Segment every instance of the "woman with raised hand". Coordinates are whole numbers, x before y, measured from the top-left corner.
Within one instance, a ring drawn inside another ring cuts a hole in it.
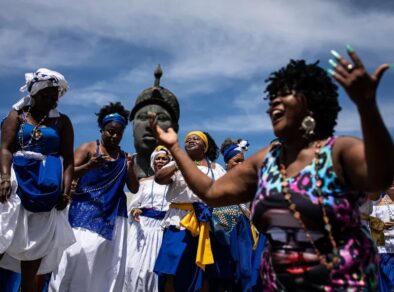
[[[52,275],[49,290],[54,291],[121,291],[123,287],[126,263],[127,235],[128,228],[126,198],[124,190],[125,184],[131,192],[136,193],[139,187],[139,183],[134,173],[132,157],[122,150],[119,145],[127,124],[128,113],[120,102],[108,104],[100,109],[97,119],[101,135],[100,139],[81,144],[75,152],[75,178],[78,179],[69,212],[69,220],[76,238],[77,242],[65,251],[58,269]]]
[[[130,212],[131,222],[130,231],[128,237],[128,248],[125,284],[124,291],[128,291],[132,292],[137,291],[143,292],[146,291],[158,291],[158,277],[153,271],[156,259],[161,245],[163,234],[163,230],[161,225],[169,205],[166,199],[166,194],[168,189],[168,185],[161,185],[155,182],[154,175],[146,178],[141,178],[139,191],[134,195],[130,203]],[[168,150],[164,146],[158,145],[151,155],[151,167],[155,173],[171,161],[172,158]]]
[[[59,263],[63,250],[75,242],[74,236],[68,220],[66,207],[70,199],[70,187],[73,174],[73,143],[74,137],[72,125],[68,117],[56,109],[59,98],[65,94],[69,85],[62,74],[45,68],[40,68],[36,72],[25,74],[26,84],[20,88],[22,92],[27,90],[29,94],[13,105],[12,109],[2,124],[0,164],[1,175],[0,190],[0,266],[21,273],[21,291],[34,291],[38,288],[35,279],[36,274],[44,274],[52,272]]]
[[[209,272],[207,272],[210,268],[215,269],[215,254],[212,250],[211,239],[212,235],[209,231],[209,224],[211,223],[212,209],[203,201],[191,191],[181,173],[174,162],[170,162],[155,174],[155,180],[160,184],[169,185],[166,197],[170,205],[162,224],[165,229],[161,246],[154,270],[159,276],[159,282],[165,291],[197,291],[207,285]],[[207,132],[193,131],[187,134],[185,138],[185,148],[187,155],[200,173],[211,180],[216,180],[224,174],[225,170],[218,164],[214,162],[219,157],[219,152],[215,142]]]
[[[377,107],[376,92],[380,79],[389,66],[385,64],[378,67],[374,74],[369,75],[354,50],[348,45],[350,61],[333,50],[334,60],[329,61],[333,67],[327,72],[316,64],[307,64],[304,60],[290,61],[288,65],[269,75],[267,89],[269,103],[268,113],[271,119],[273,130],[278,140],[255,154],[218,180],[213,181],[201,175],[188,155],[183,152],[178,143],[176,133],[172,130],[164,131],[155,125],[152,114],[151,121],[160,142],[170,150],[187,183],[194,193],[209,204],[215,206],[230,205],[254,200],[252,212],[254,222],[259,231],[267,235],[269,244],[263,257],[261,270],[263,283],[267,291],[287,290],[291,291],[358,290],[374,291],[377,283],[376,275],[375,250],[372,240],[361,223],[358,200],[363,191],[376,191],[386,189],[393,181],[394,155],[393,143]],[[334,128],[339,110],[337,88],[331,80],[329,74],[340,83],[356,106],[361,120],[363,140],[348,136],[334,137]]]

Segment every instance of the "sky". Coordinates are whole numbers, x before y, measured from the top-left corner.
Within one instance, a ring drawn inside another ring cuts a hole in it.
[[[18,89],[25,83],[24,74],[43,67],[61,72],[70,84],[70,90],[59,101],[59,110],[69,116],[74,126],[76,147],[82,143],[99,138],[99,131],[94,113],[111,101],[120,101],[130,111],[141,90],[154,85],[153,71],[159,63],[164,73],[160,83],[177,96],[181,110],[179,135],[183,138],[188,131],[196,129],[209,132],[219,146],[226,137],[247,139],[250,143],[250,154],[263,147],[274,138],[266,111],[268,102],[264,100],[265,80],[269,74],[287,64],[290,59],[304,59],[309,63],[319,60],[322,67],[327,69],[331,48],[346,55],[345,45],[350,43],[362,59],[368,71],[372,72],[382,63],[394,63],[394,1],[345,0],[339,1],[307,0],[290,1],[238,0],[193,1],[187,0],[113,0],[109,1],[91,0],[74,0],[60,1],[38,0],[32,1],[0,0],[0,117],[6,116],[12,105],[23,95]],[[378,104],[390,133],[394,137],[394,67],[383,76],[378,92]],[[339,115],[336,134],[362,137],[357,109],[341,89],[339,101],[343,109]],[[121,143],[123,150],[134,152],[132,128],[129,124]]]

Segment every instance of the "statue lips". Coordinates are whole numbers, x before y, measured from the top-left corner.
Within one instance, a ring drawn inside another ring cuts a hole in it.
[[[143,141],[146,142],[156,142],[156,138],[154,137],[152,133],[147,133],[143,135]]]

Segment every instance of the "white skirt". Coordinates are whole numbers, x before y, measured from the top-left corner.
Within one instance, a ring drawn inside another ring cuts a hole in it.
[[[163,234],[162,221],[156,219],[140,216],[140,222],[132,221],[128,238],[128,245],[126,273],[124,291],[132,292],[136,291],[145,292],[158,291],[158,276],[153,271],[156,260],[162,241]]]
[[[17,272],[21,272],[20,261],[29,261],[38,259],[42,259],[38,272],[38,274],[44,274],[52,272],[59,264],[63,251],[75,242],[75,238],[71,227],[68,220],[68,207],[60,212],[55,208],[48,212],[42,212],[34,213],[26,210],[21,203],[20,199],[16,194],[16,182],[13,170],[12,173],[12,194],[6,204],[1,204],[0,223],[0,232],[1,236],[0,245],[0,253],[6,252],[0,262],[0,267]]]
[[[122,291],[124,280],[124,275],[126,263],[127,239],[127,218],[123,217],[117,217],[112,240],[107,240],[98,234],[86,229],[78,228],[73,229],[77,242],[68,248],[64,253],[59,266],[52,274],[49,286],[49,291],[64,291],[83,292],[90,291],[101,292]]]

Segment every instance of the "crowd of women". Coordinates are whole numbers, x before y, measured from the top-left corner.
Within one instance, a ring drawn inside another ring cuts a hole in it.
[[[60,73],[43,68],[26,75],[26,84],[20,89],[29,93],[16,103],[1,125],[0,192],[0,276],[2,291],[180,291],[377,291],[391,291],[394,287],[394,145],[377,106],[376,94],[380,80],[389,65],[380,65],[373,74],[369,74],[352,47],[347,46],[348,59],[331,50],[330,69],[325,70],[316,63],[309,64],[302,60],[293,60],[268,76],[266,90],[268,102],[268,112],[276,139],[246,160],[249,143],[243,139],[226,139],[219,148],[210,134],[203,131],[191,131],[184,137],[184,151],[173,128],[162,130],[154,113],[149,114],[150,126],[160,145],[151,153],[150,162],[154,175],[137,179],[133,157],[119,147],[130,113],[118,102],[105,105],[96,113],[99,130],[99,139],[82,144],[73,152],[73,127],[70,119],[56,109],[58,101],[68,90],[67,80]],[[339,83],[356,106],[361,122],[363,140],[348,136],[334,136],[334,129],[340,109],[335,81]],[[125,191],[126,187],[133,194],[128,206]],[[226,167],[216,163],[220,152]]]

